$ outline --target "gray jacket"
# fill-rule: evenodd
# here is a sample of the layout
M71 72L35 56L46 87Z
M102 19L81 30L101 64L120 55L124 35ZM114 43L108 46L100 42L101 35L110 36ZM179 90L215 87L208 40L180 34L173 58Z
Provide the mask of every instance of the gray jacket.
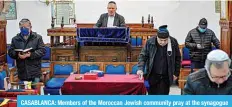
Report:
M97 22L94 26L95 27L107 27L108 19L108 13L103 13L105 14L102 14ZM121 27L125 27L125 21L124 17L116 13L115 12L114 22L113 26Z

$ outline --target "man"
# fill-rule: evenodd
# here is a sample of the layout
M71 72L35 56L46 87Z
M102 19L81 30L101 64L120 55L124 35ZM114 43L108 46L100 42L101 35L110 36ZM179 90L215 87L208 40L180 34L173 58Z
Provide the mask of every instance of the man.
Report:
M211 51L207 56L207 58L205 62L205 68L200 69L200 70L189 75L187 79L187 82L184 88L184 94L197 95L217 95L217 94L221 95L232 94L232 80L231 71L229 68L231 60L230 59L227 54L223 51L218 49L218 50Z
M125 27L125 21L124 17L120 15L117 12L116 14L117 7L116 3L114 1L110 1L108 4L107 9L108 9L108 13L106 13L102 14L97 22L94 27Z
M9 56L16 60L18 74L18 78L22 81L31 81L36 83L39 82L41 75L41 57L45 55L46 52L44 42L43 44L42 36L41 36L35 32L32 32L31 27L32 29L31 22L27 19L22 19L19 23L20 30L21 32L19 33L14 37L12 39L11 45L9 50L8 51ZM32 49L26 52L18 52L18 50L23 49L30 49L30 48Z
M177 40L169 35L169 31L167 29L167 25L165 25L159 27L158 33L156 37L151 37L151 38L147 40L146 44L141 51L140 55L139 56L138 69L137 74L139 75L143 75L144 68L146 68L147 74L148 75L144 78L147 79L150 86L148 93L154 95L160 95L158 94L164 95L168 95L170 90L170 86L172 85L174 79L175 81L179 75L181 58Z
M216 48L219 49L220 47L220 43L216 36L215 37L215 33L211 30L207 28L207 20L204 18L203 18L199 21L199 25L195 28L190 31L189 32L185 40L185 45L190 51L191 66L192 72L194 68L200 69L198 68L204 68L204 63L207 55L212 49L212 42Z

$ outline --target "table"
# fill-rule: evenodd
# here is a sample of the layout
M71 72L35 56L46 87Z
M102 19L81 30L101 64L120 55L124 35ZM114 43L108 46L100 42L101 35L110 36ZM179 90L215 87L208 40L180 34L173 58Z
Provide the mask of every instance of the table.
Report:
M83 80L85 79L79 80L75 80L75 77L80 76L84 76L81 74L73 74L69 76L64 83L61 89L63 95L83 95L81 94L88 95L119 95L117 94L124 95L139 95L146 94L146 89L144 85L144 80L139 80L138 76L136 75L113 75L105 74L104 77L100 77L96 80Z

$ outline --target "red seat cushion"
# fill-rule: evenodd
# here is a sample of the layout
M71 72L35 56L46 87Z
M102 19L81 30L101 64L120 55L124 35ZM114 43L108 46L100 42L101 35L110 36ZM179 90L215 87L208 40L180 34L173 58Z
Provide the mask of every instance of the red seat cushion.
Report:
M189 60L183 60L181 63L182 66L187 66L185 65L189 66L188 65L190 66L191 65L191 61Z

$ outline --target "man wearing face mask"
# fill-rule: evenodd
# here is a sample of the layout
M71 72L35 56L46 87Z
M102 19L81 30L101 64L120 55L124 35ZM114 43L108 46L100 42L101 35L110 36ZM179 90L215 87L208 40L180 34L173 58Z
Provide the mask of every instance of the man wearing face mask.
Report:
M216 36L215 37L215 33L211 30L207 28L207 20L204 18L203 17L200 21L198 26L190 31L189 32L185 40L185 45L190 51L191 66L192 72L196 67L196 69L203 68L204 68L204 63L207 55L212 49L212 43L218 50L220 47L220 43Z
M106 13L102 14L97 22L94 27L125 27L125 20L123 16L117 13L116 14L117 7L116 3L114 1L110 1L108 4L107 8L108 12L109 13Z
M167 29L167 25L164 25L159 27L158 31L157 36L151 38L147 40L146 44L142 49L140 55L139 54L138 69L137 74L141 76L145 70L146 72L147 70L147 74L144 78L148 80L150 86L148 92L149 95L168 95L170 90L170 86L172 85L174 79L175 81L179 75L180 67L181 57L179 49L179 45L176 39L172 37L169 35L169 31Z
M16 36L12 38L10 49L8 51L9 56L14 59L16 59L17 70L18 74L18 78L22 81L31 81L36 83L40 81L41 73L41 59L45 54L46 52L44 43L41 36L35 32L32 32L31 27L32 29L31 23L29 19L23 19L19 22L20 32ZM29 49L31 50L22 53L22 52L15 51L19 49L24 49L22 50Z
M227 54L223 51L218 49L218 50L211 51L207 56L207 58L205 62L205 68L200 69L200 70L189 75L187 79L187 83L185 85L184 90L184 94L189 95L232 95L232 80L231 71L229 67L231 63L231 61Z

